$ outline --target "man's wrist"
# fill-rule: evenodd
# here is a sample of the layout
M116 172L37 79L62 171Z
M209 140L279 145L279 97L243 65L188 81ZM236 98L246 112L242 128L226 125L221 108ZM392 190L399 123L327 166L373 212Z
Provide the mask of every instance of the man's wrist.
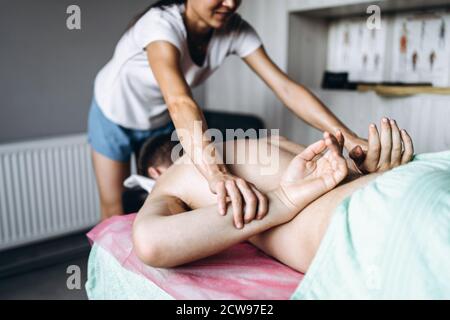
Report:
M277 210L277 213L280 213L280 218L283 220L282 223L286 222L292 219L292 217L300 211L299 206L293 203L281 186L279 186L279 187L269 193L268 194L269 197L275 199L272 201L278 202L281 209ZM270 200L269 203L273 203Z

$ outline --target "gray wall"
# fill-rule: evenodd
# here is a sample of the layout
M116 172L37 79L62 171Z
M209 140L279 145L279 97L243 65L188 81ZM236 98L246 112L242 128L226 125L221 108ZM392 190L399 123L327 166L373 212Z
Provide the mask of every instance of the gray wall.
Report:
M37 0L2 0L0 14L0 143L44 137L84 132L86 128L88 110L92 96L93 84L96 73L111 57L116 44L131 18L150 4L154 0ZM82 29L69 31L66 27L66 8L73 3L81 7ZM201 102L201 90L197 96Z
M281 134L287 135L283 125L283 118L293 116L274 94L245 63L235 56L225 61L223 66L216 72L206 84L205 101L205 107L209 109L225 109L230 111L243 112L258 115L264 120L267 128L280 129ZM244 0L239 10L243 18L247 20L256 30L261 38L268 54L277 65L286 72L287 66L287 33L288 27L287 0Z

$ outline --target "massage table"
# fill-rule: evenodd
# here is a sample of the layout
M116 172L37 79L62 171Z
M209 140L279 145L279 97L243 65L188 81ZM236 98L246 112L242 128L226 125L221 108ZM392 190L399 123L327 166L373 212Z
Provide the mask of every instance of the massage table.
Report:
M124 216L111 218L96 227L88 233L88 237L93 245L88 264L88 281L86 285L86 289L90 299L207 299L220 300L224 299L251 300L282 300L289 299L304 275L297 272L266 255L255 247L248 243L242 243L211 257L180 267L168 269L150 267L143 264L137 257L133 251L131 235L132 224L135 218L135 213Z
M86 289L89 299L269 299L450 299L450 151L419 155L410 163L383 174L347 198L336 208L325 235L307 273L303 275L273 259L245 241L217 255L183 266L168 269L145 266L134 253L131 238L132 224L136 215L129 215L112 218L95 227L88 235L93 246L89 259Z

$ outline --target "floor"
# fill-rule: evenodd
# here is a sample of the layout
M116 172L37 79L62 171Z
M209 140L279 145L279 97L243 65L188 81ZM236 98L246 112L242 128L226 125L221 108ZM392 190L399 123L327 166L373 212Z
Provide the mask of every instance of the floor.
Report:
M84 288L87 278L87 265L90 245L86 237L86 230L78 233L27 246L0 252L0 300L47 300L51 299L64 300L85 300L87 296Z
M87 265L88 255L83 257L54 265L12 276L0 279L0 300L83 300L87 299L86 293L84 287L87 277ZM67 268L72 265L80 266L81 288L68 289L67 285L68 279L72 274L67 274ZM77 283L69 280L70 283L77 285Z

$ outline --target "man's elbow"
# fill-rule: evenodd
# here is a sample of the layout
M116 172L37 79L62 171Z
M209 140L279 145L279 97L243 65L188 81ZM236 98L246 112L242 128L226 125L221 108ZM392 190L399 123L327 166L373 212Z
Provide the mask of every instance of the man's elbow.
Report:
M142 230L142 228L134 227L133 230L133 247L134 252L139 259L145 264L152 267L159 268L166 268L171 267L169 258L167 255L167 251L164 247L164 243L160 236L156 233L151 230Z

